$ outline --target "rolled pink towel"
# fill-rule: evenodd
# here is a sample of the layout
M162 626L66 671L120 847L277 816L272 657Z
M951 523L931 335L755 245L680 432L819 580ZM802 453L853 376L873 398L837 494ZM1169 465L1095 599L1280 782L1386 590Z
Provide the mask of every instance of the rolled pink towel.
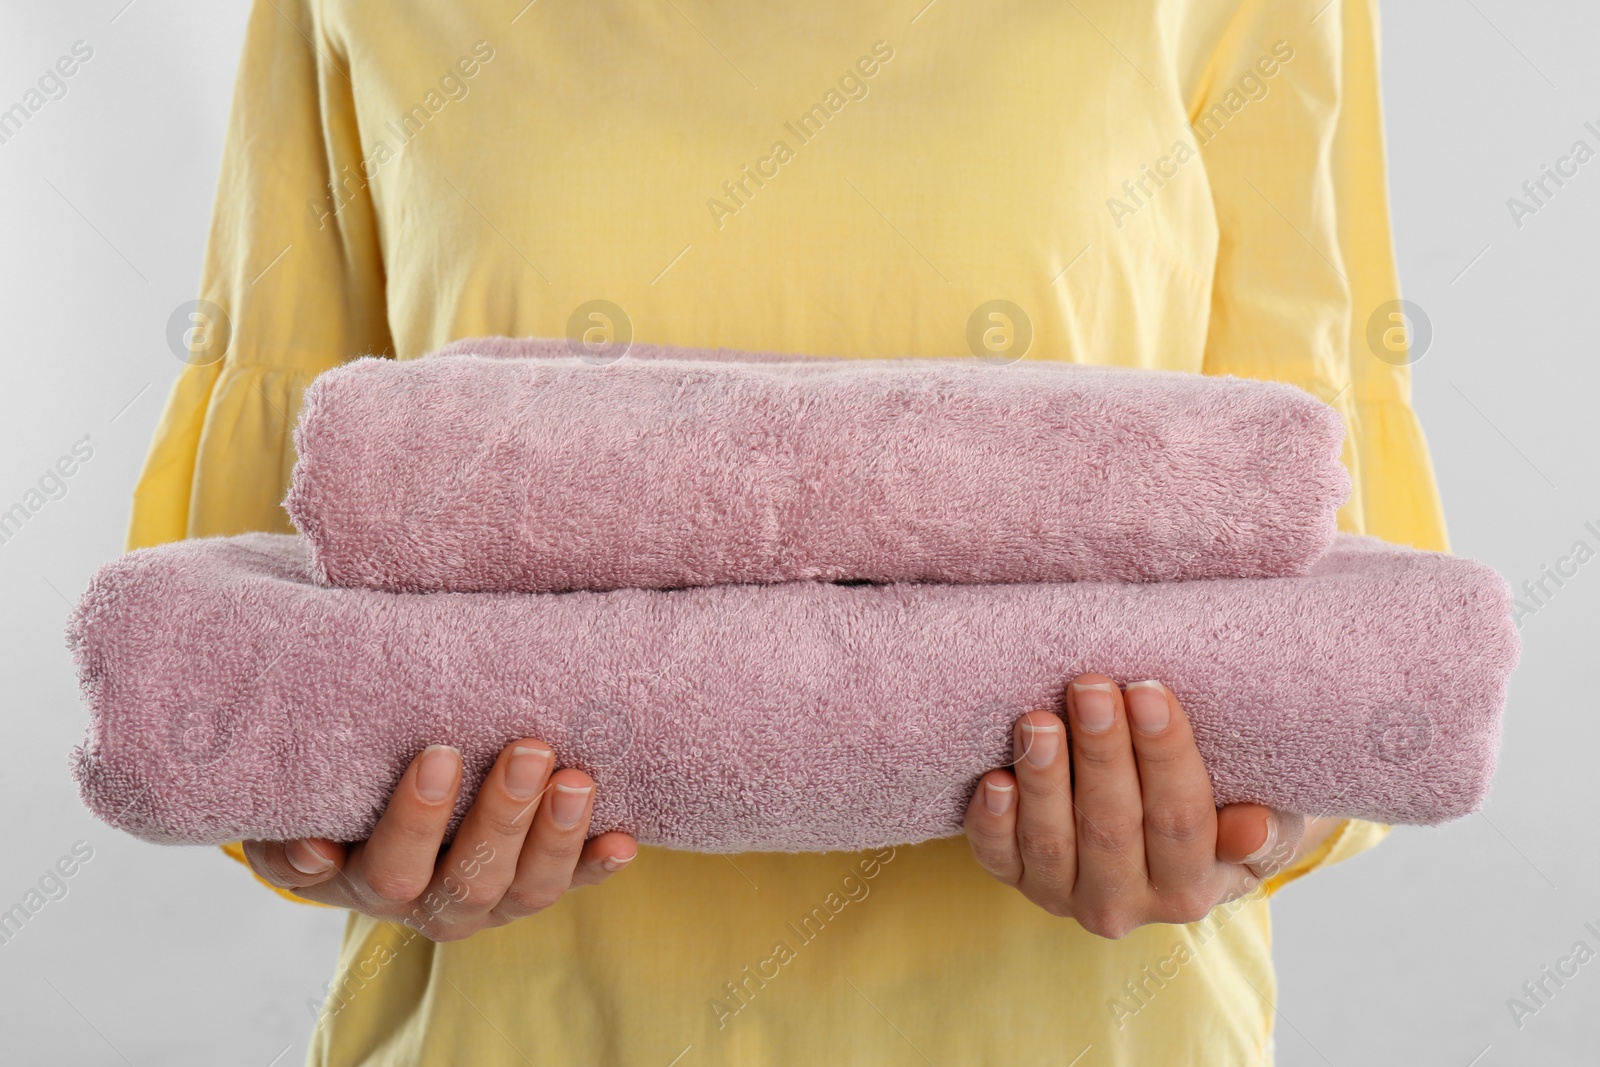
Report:
M92 721L73 762L85 804L101 819L151 841L213 843L239 838L366 837L408 761L431 742L460 748L467 770L458 819L494 757L510 740L531 735L552 744L562 764L588 769L598 782L593 832L622 828L647 843L703 851L856 849L953 835L977 776L1010 760L1012 723L1027 709L1058 707L1067 679L1086 670L1169 683L1187 708L1219 802L1254 801L1297 812L1434 824L1475 810L1490 782L1508 677L1519 651L1506 583L1480 563L1344 536L1306 578L1175 583L846 586L821 582L556 594L400 594L316 585L298 536L254 534L181 542L131 553L101 568L82 597L69 634Z
M299 457L285 506L309 542L312 574L327 584L405 591L535 591L674 587L809 579L970 583L1090 580L1140 581L1299 575L1329 546L1350 481L1339 460L1343 422L1329 406L1284 383L1035 361L1000 367L973 360L841 360L640 346L630 356L600 367L564 353L564 342L463 342L421 361L363 358L323 374L307 389L295 437Z

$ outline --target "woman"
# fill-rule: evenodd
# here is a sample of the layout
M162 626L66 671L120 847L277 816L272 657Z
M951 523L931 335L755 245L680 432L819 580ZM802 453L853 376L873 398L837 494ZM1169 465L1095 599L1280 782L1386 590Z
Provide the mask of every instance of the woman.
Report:
M1156 5L792 2L354 4L350 0L264 0L250 19L201 292L232 320L228 350L196 358L174 387L135 499L130 548L188 536L290 528L280 504L293 458L289 431L307 381L362 352L414 358L461 336L599 334L678 344L866 356L985 354L1247 375L1291 381L1334 404L1346 418L1354 493L1341 525L1429 549L1445 547L1440 512L1402 358L1366 349L1366 320L1397 296L1386 203L1373 0L1283 6L1250 0L1164 0ZM310 1064L1153 1064L1270 1062L1274 991L1267 897L1291 879L1371 846L1384 828L1215 805L1179 705L1159 683L1127 689L1092 674L1072 681L1063 715L1035 711L1018 724L1016 768L992 771L976 794L963 840L858 855L695 855L640 848L622 833L583 843L593 784L578 771L553 769L538 738L509 745L452 851L436 853L460 767L448 748L419 755L371 842L230 846L284 895L352 909Z

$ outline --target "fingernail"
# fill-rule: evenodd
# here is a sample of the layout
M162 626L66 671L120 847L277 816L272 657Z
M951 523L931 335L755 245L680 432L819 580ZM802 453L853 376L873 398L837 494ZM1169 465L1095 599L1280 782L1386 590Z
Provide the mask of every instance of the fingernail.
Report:
M1126 691L1126 703L1130 719L1136 729L1145 734L1158 734L1167 728L1171 718L1170 709L1164 685L1156 681L1139 681L1128 685Z
M1029 764L1038 767L1044 767L1053 763L1060 746L1061 732L1060 727L1054 724L1040 727L1026 722L1021 724L1024 757Z
M415 781L416 792L426 803L435 804L442 802L448 798L454 786L460 762L460 754L455 748L442 745L434 745L424 750Z
M1241 861L1246 865L1254 864L1270 857L1275 850L1278 834L1276 819L1269 816L1266 837L1262 845L1254 852Z
M1008 784L1004 785L992 782L985 782L985 805L990 814L997 816L1006 814L1010 809L1015 795L1015 787Z
M608 857L601 862L602 868L608 872L614 872L620 870L633 860L634 856L626 857Z
M508 794L519 801L533 797L544 781L551 754L548 750L519 746L514 748L507 765L505 777L505 787Z
M327 857L304 841L294 840L287 843L285 847L285 857L293 868L303 874L312 875L322 873L331 867L332 863Z
M1090 733L1103 732L1111 727L1115 715L1112 697L1112 686L1108 683L1074 683L1077 717L1082 727Z
M551 804L551 815L554 822L559 828L570 829L578 823L584 812L592 787L574 787L558 784L554 788Z

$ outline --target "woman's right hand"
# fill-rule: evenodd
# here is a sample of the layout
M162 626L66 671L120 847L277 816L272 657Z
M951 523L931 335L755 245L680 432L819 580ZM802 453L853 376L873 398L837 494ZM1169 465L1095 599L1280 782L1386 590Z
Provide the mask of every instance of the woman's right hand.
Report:
M308 899L408 925L433 941L450 941L536 913L556 902L568 889L600 883L635 857L638 844L626 833L608 832L586 842L595 782L580 770L564 769L551 774L554 752L540 741L525 738L506 747L484 781L446 854L439 851L461 783L461 758L454 748L433 745L410 764L368 840L349 846L322 839L243 842L244 853L252 869L267 882Z

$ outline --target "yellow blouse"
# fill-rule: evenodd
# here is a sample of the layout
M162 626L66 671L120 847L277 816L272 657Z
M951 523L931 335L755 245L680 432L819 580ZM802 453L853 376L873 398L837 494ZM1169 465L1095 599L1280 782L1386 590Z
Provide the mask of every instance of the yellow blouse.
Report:
M1150 3L800 0L662 2L259 0L250 18L200 293L228 316L228 348L197 351L174 385L135 495L128 545L289 526L280 504L293 460L289 431L307 381L362 352L411 359L463 335L561 335L591 300L612 303L611 326L648 342L856 355L953 355L987 339L1015 356L1237 374L1290 381L1331 402L1345 415L1355 492L1341 523L1400 542L1443 549L1443 525L1424 440L1411 407L1403 338L1389 331L1378 359L1367 324L1397 293L1386 193L1373 1L1154 0ZM720 1064L1233 1064L1269 1062L1275 990L1267 903L1256 897L1188 927L1151 926L1111 943L1046 914L978 870L960 838L875 854L706 856L647 849L626 873L519 924L436 946L400 927L352 914L309 1062L320 1065ZM1268 888L1370 846L1384 828L1352 822Z

